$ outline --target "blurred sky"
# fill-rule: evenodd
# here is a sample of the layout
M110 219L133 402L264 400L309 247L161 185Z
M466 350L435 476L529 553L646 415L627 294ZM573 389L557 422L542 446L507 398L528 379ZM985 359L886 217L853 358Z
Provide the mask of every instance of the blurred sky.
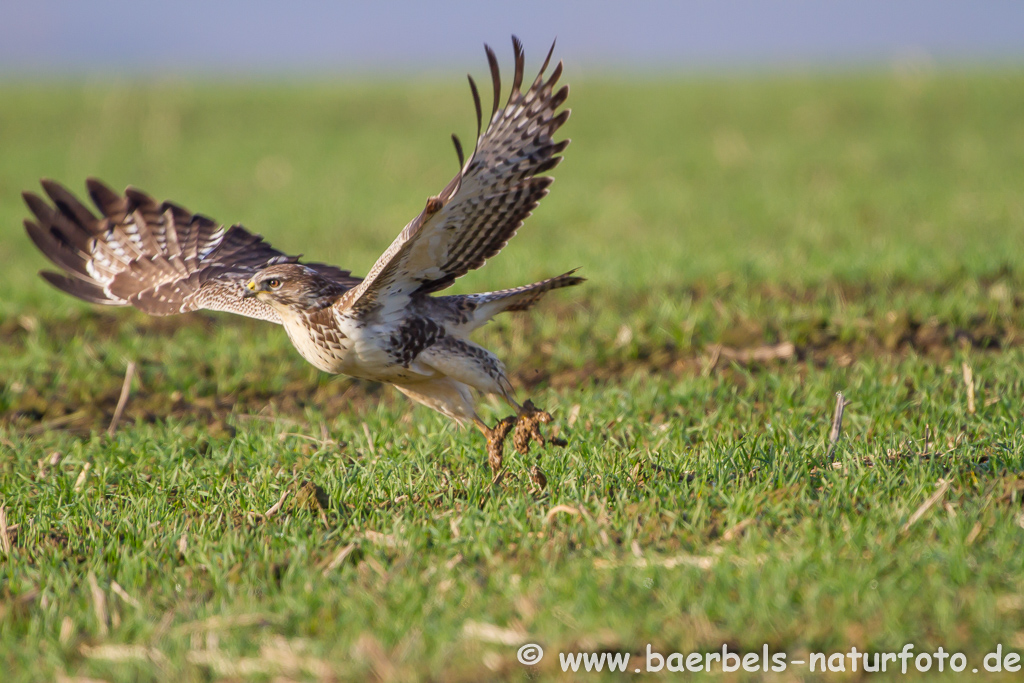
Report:
M47 74L279 75L432 71L467 66L485 41L507 52L510 33L521 36L531 57L558 37L560 56L578 69L693 71L842 68L907 61L966 63L1024 63L1024 3L1020 0L781 0L777 2L742 0L604 2L600 0L447 0L440 2L389 1L339 2L244 0L0 0L0 76L36 76Z

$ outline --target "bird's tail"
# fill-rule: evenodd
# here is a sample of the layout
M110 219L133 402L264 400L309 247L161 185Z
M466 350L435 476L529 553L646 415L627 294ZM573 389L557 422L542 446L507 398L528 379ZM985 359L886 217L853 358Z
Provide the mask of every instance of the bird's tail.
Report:
M458 331L466 335L486 323L497 314L508 311L523 311L533 307L547 292L557 289L577 285L585 281L585 278L574 275L575 269L564 274L528 285L504 290L469 295L438 297L439 303L443 303L445 307L457 311L452 320L446 321L446 327L451 331Z

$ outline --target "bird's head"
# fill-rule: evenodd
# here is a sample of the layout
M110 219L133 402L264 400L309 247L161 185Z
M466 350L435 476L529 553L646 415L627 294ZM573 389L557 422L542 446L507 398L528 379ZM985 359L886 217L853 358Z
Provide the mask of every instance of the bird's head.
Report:
M313 269L300 264L289 263L269 266L259 271L247 282L244 297L254 297L278 309L289 308L298 311L307 311L321 307L332 302L337 295L338 286L333 282L323 277Z

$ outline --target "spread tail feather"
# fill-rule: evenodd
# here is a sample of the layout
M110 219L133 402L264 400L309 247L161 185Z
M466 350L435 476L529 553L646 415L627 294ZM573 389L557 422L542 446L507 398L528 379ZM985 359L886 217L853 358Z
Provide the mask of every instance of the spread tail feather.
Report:
M451 331L468 334L484 324L497 314L508 311L523 311L533 307L547 292L557 289L577 285L585 281L583 277L575 276L576 269L564 274L524 286L503 290L470 295L438 297L438 301L453 309L452 318L446 322L446 327Z
M488 314L488 318L501 312L527 310L539 301L545 293L557 289L577 285L586 279L575 275L576 269L561 275L528 285L510 289L476 295L482 299L481 309L493 308L493 312Z

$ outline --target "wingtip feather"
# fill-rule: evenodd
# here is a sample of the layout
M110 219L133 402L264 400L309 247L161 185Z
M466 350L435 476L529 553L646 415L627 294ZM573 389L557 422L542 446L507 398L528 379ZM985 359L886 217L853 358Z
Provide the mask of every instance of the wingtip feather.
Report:
M480 91L476 86L476 81L474 81L472 76L466 73L466 78L469 79L469 88L473 95L473 105L476 109L476 136L478 141L480 138L480 134L483 130L483 126L484 112L483 107L480 103Z
M45 178L40 181L44 190L61 214L81 227L90 230L97 220L96 216L85 206L80 202L78 198L63 185L55 180Z
M22 196L23 200L31 211L41 222L45 222L49 220L53 213L53 208L41 197L35 193L30 191L23 191Z
M558 39L554 39L547 55L539 72L541 75L545 72L549 64L555 48Z
M465 161L463 149L461 142L459 138L456 134L452 134L452 139L459 161L459 168L461 169L464 167Z
M525 53L522 42L514 34L512 38L515 61L514 79L512 89L511 87L508 103L510 104L517 95L520 94L520 90L524 75Z
M51 178L40 178L40 184L48 195L53 199L53 193L57 193L66 189L59 182Z
M114 219L119 223L126 214L126 199L100 180L94 177L88 177L86 181L86 187L92 201L105 217Z
M124 306L126 302L110 298L102 288L93 283L73 278L66 275L45 270L38 272L40 276L52 286L66 293L88 302L103 305Z
M491 73L493 85L493 104L491 116L493 117L498 110L500 102L501 84L499 65L495 52L490 46L485 44L485 49Z

